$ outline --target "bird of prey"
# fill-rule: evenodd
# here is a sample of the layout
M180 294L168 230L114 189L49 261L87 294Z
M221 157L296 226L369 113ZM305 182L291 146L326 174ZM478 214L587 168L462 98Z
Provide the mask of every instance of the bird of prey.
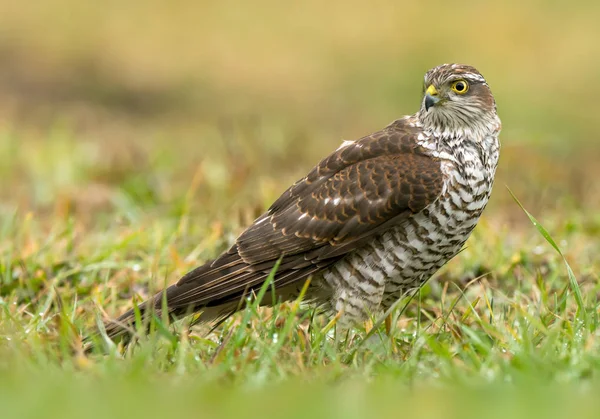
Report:
M398 119L380 131L354 141L346 141L282 194L266 212L254 221L223 254L188 273L176 283L138 307L143 319L166 308L171 319L200 311L200 322L222 319L239 309L241 300L259 289L278 263L273 283L279 301L295 299L308 278L312 279L305 298L333 313L340 314L339 324L349 326L367 320L371 314L388 308L408 291L420 287L444 264L458 253L475 226L490 197L499 155L499 134L501 127L493 95L484 77L473 67L460 64L443 64L428 71L424 78L424 90L420 108L415 114ZM130 334L135 316L133 309L105 325L107 334L111 338ZM269 304L273 301L270 295L263 303Z

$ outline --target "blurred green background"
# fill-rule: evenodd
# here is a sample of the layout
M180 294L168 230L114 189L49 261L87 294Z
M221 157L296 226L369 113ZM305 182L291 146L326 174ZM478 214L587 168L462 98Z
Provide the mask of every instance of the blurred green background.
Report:
M589 323L583 338L578 329L577 305L559 293L569 288L562 260L537 233L509 195L506 185L554 235L580 281L590 316L598 317L600 229L600 82L600 1L471 1L251 1L133 0L126 1L38 0L31 2L0 0L0 371L0 404L14 417L113 415L141 412L163 416L208 410L207 416L260 413L304 405L286 416L342 412L345 417L398 415L395 402L413 417L461 416L476 412L479 416L586 415L597 411L598 359L596 323ZM222 366L214 365L213 348L202 343L182 351L192 373L186 374L170 356L147 345L143 356L86 359L81 353L80 334L92 329L95 315L114 316L130 306L132 295L145 296L228 246L238 233L284 190L345 139L356 139L419 109L423 72L444 62L463 62L479 68L495 94L503 124L501 157L492 200L468 246L423 293L433 313L448 289L451 295L441 305L460 300L453 328L433 334L430 343L420 345L411 333L422 333L414 313L404 317L408 351L344 365L335 354L323 361L281 363L278 357L268 361L301 378L275 390L266 387L258 400L245 390L284 380L288 373L272 372L267 361L239 360L237 349L226 350ZM494 391L473 397L417 388L421 379L433 388L477 375L477 383L509 383L522 372L543 382L596 383L585 392L521 397L513 406L514 394ZM470 330L484 331L494 303L498 318L488 356ZM230 393L220 391L233 378L248 382ZM389 372L371 386L374 365ZM473 278L492 273L463 294ZM354 389L337 394L337 380ZM303 381L320 382L323 375L328 385L303 386ZM519 313L530 313L532 327Z
M513 205L504 185L512 188L527 206L543 218L546 210L597 209L600 203L597 160L600 153L600 126L596 120L600 110L600 35L598 2L523 1L485 2L411 2L389 1L360 2L200 1L116 1L38 0L33 8L23 2L0 2L0 150L3 205L26 210L78 211L85 216L109 212L123 202L123 194L136 202L173 205L196 179L193 205L210 218L229 217L236 207L256 207L258 212L290 184L345 139L356 139L418 109L423 72L445 61L473 64L485 75L494 92L503 124L503 150L495 192L487 215L496 214L500 223L514 222Z

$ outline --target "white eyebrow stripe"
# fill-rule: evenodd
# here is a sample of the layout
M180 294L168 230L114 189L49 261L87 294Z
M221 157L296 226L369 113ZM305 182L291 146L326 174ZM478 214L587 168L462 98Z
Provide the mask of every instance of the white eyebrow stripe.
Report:
M464 74L463 77L467 79L472 81L485 82L485 79L481 75L470 73L466 74Z

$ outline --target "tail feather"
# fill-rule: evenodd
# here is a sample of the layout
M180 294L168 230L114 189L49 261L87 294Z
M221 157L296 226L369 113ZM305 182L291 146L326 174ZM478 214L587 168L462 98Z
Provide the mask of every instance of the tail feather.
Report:
M209 322L218 320L228 316L241 307L247 293L255 292L261 287L277 262L261 263L258 267L244 262L235 246L220 257L193 270L180 279L177 283L137 306L136 310L131 309L114 320L104 323L106 334L110 339L121 339L127 343L136 331L136 311L139 310L143 326L147 328L153 315L162 318L165 308L171 321L192 313L202 310L198 322ZM290 256L283 258L283 269L278 270L275 276L275 285L278 296L284 299L295 298L287 286L294 283L302 283L309 276L335 262L336 258L315 264L308 262L302 255L294 257ZM269 304L273 298L265 298L265 304Z

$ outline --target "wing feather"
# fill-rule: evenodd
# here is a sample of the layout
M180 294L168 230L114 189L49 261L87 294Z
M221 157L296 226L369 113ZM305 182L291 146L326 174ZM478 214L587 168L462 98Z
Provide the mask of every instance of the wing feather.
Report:
M430 157L416 145L417 130L401 122L384 130L347 145L328 156L305 177L294 184L260 217L241 235L223 260L238 268L236 272L227 271L219 276L219 263L207 274L200 268L183 277L178 285L198 282L196 298L204 303L221 290L229 290L239 299L241 289L259 287L281 257L276 285L282 286L284 275L302 272L318 264L321 268L333 263L362 244L364 240L422 210L439 196L443 183L440 162Z
M206 307L211 307L238 300L249 291L260 287L278 261L280 265L275 277L275 286L280 287L303 280L309 276L333 264L377 234L395 225L399 225L413 214L422 210L436 200L442 191L443 177L439 161L432 158L417 145L416 138L420 133L418 129L399 120L380 132L345 145L324 159L305 177L294 184L279 197L268 210L241 234L232 248L216 259L188 273L177 283L166 290L167 304L171 315ZM162 302L162 293L151 301L158 309ZM128 312L118 320L126 321Z

